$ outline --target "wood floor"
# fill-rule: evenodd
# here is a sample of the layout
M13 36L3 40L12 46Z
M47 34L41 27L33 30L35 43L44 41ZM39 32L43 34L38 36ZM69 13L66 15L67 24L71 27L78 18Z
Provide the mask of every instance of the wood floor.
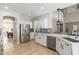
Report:
M5 44L4 47L4 53L2 54L7 55L57 55L59 54L55 51L49 49L38 44L33 41L29 41L29 42L17 45L15 41L16 40L9 40L8 44Z

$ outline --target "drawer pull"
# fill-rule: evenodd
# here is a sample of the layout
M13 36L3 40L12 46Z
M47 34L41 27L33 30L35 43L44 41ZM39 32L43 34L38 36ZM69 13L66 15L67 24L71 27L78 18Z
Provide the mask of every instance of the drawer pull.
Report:
M66 46L70 46L66 43L65 44Z

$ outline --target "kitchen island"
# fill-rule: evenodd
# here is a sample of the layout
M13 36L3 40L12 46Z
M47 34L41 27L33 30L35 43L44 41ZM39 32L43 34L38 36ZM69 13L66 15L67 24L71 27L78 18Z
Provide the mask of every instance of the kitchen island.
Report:
M54 37L56 37L56 49L55 50L61 55L79 55L79 39L78 41L79 37L78 36L75 40L75 36L73 36L65 34L58 34L54 33L50 34L46 33L36 33L35 41L40 44L46 47L47 47L47 41L50 40L46 38L49 36ZM53 43L53 42L52 41L52 43Z

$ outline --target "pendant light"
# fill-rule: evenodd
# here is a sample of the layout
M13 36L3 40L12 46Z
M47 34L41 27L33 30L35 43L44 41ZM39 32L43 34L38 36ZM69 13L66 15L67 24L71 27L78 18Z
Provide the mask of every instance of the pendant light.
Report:
M61 24L60 23L59 17L59 13L60 9L59 8L57 9L58 13L58 18L57 25Z

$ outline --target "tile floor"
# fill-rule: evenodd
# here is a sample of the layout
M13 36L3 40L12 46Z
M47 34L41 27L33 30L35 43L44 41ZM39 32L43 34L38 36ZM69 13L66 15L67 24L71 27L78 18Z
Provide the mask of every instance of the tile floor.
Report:
M4 44L4 53L2 54L7 55L57 55L59 54L55 51L49 49L38 44L33 41L28 41L30 42L20 44L16 44L15 40L11 39L13 40L9 39L8 42L9 43Z

